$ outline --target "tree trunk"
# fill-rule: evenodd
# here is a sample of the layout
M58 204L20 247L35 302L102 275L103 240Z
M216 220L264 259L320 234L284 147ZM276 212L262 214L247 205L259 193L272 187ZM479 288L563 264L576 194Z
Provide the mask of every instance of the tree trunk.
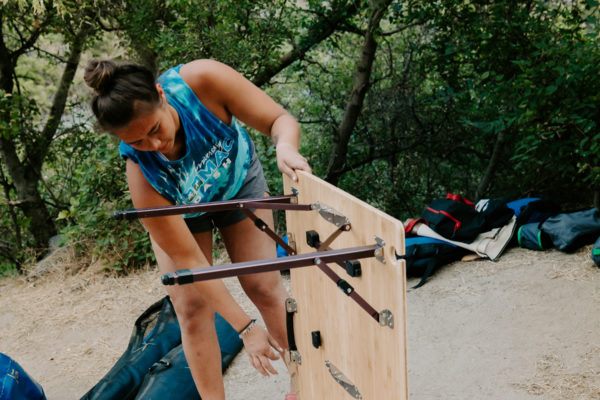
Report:
M16 204L30 221L28 229L34 239L35 247L41 250L46 249L50 238L57 233L54 222L39 191L39 184L41 180L41 171L46 154L60 123L61 118L65 107L69 89L76 71L87 33L83 30L74 40L71 46L71 52L55 95L48 119L44 128L35 139L31 145L26 147L23 160L19 159L18 151L13 138L2 135L0 139L0 155L13 184L17 198ZM1 89L12 94L13 84L12 77L18 58L14 54L10 54L2 42L0 46L0 56L2 60L0 81L2 85ZM9 110L2 110L8 116Z
M498 132L492 153L488 165L484 174L476 190L475 199L479 200L485 193L497 168L502 150L505 137L505 131L503 130Z
M371 12L368 25L363 44L361 48L361 55L356 68L353 87L343 115L342 120L337 129L334 139L334 148L331 155L325 178L326 181L336 185L346 162L349 139L355 127L363 105L366 94L369 88L371 71L375 57L377 48L377 44L375 37L380 28L380 21L392 0L377 0L372 2Z
M38 184L40 180L40 176L29 166L21 162L18 157L14 145L11 141L1 138L0 141L0 152L5 165L13 183L17 196L18 200L17 204L26 217L30 218L29 230L34 239L36 248L41 250L46 248L51 237L56 234L56 229L54 223L38 190Z

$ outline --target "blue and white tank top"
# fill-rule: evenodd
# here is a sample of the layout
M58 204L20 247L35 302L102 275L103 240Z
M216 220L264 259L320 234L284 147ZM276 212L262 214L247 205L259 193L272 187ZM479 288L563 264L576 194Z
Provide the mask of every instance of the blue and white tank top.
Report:
M221 121L204 106L190 87L184 82L179 73L180 65L168 70L159 77L158 81L164 90L168 103L176 109L185 134L185 155L178 160L170 161L161 153L153 151L139 151L122 141L119 147L120 155L125 159L129 158L140 166L142 173L151 185L164 197L175 204L190 204L231 199L237 194L246 176L250 164L253 147L250 137L233 117L230 126ZM203 213L185 214L185 218L197 216Z

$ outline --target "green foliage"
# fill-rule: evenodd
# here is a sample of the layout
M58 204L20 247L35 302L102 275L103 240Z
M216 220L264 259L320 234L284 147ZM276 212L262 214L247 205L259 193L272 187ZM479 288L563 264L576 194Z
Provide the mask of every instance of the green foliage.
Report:
M449 100L435 98L435 103L454 115L464 132L473 138L467 145L471 150L483 154L490 154L497 137L501 132L506 136L502 152L505 163L498 168L489 194L521 194L535 192L570 200L565 189L570 188L570 193L588 193L600 183L600 177L588 166L597 165L599 155L590 148L590 136L596 132L600 116L597 105L600 82L596 66L600 61L597 31L586 29L583 20L591 27L596 27L597 5L578 3L567 6L560 2L486 2L457 4L443 1L443 10L435 10L431 17L435 28L430 55L423 51L438 83L450 96Z
M101 258L107 265L108 269L123 270L153 262L153 255L148 235L139 222L125 222L113 220L114 211L131 208L131 200L128 194L125 173L125 162L119 157L116 138L84 131L76 135L72 135L56 143L56 151L65 154L70 153L76 155L76 159L68 161L72 170L70 178L73 185L68 200L69 206L58 214L58 220L63 221L65 224L61 231L65 241L77 244L81 255L91 260Z
M532 194L551 196L558 202L591 201L594 190L598 190L598 97L600 81L597 66L600 60L597 23L597 4L532 2L494 2L462 3L443 1L392 4L385 30L400 25L415 26L397 35L379 38L380 48L363 110L350 140L346 170L339 182L340 187L400 218L417 215L426 203L448 192L459 192L472 198L479 196L522 196ZM304 146L315 172L322 176L331 150L331 134L337 127L350 88L361 38L355 35L338 35L312 53L312 58L283 73L289 84L277 91L292 93L291 109L303 122ZM494 146L499 137L504 139L499 147L499 165L490 166ZM480 191L484 172L491 167L492 180Z
M201 58L214 58L231 66L250 76L256 73L256 69L274 58L294 33L289 27L295 23L295 6L290 2L283 0L272 1L262 0L250 0L236 1L234 7L230 2L200 1L191 2L178 0L166 1L159 0L147 1L137 0L126 3L129 12L118 14L117 19L127 33L134 51L150 51L159 57L160 64L163 68Z
M0 232L2 239L0 239L0 271L20 270L24 264L31 260L32 252L28 249L34 246L34 240L28 232L30 221L18 208L19 202L14 200L16 197L15 188L5 165L0 166ZM15 146L16 151L22 152L25 146L29 145L34 137L35 127L35 121L39 120L39 110L34 100L21 95L8 93L0 90L0 113L3 117L0 121L0 140L9 141Z
M598 2L497 1L461 2L442 0L432 2L392 1L377 40L379 46L363 108L349 142L347 161L338 186L398 218L413 217L432 199L451 191L472 197L547 195L559 202L590 202L594 191L600 191L600 101ZM21 53L12 82L0 95L0 137L12 141L22 162L28 161L28 149L35 148L37 137L47 118L71 41L85 28L92 32L84 45L95 57L120 57L128 51L158 70L198 58L214 58L233 66L252 80L291 51L303 48L315 34L331 29L335 31L262 87L301 121L303 131L302 150L317 175L324 176L351 89L368 16L368 1L249 1L225 2L176 0L55 2L21 1L1 2L4 45L14 50L35 27L44 27L34 49ZM151 261L149 238L139 223L120 223L111 219L113 211L131 207L125 180L124 165L112 137L90 134L89 111L76 100L88 92L79 79L41 170L39 192L65 239L79 244L82 255L105 259L109 268L125 269ZM28 259L33 241L28 229L32 221L23 214L6 164L1 168L0 232L5 240L0 242L0 265L20 265ZM271 139L261 134L251 132L272 193L283 192ZM333 28L332 9L347 18ZM111 37L93 30L101 25L115 30ZM283 219L277 215L277 229L283 230ZM326 21L315 28L315 21Z

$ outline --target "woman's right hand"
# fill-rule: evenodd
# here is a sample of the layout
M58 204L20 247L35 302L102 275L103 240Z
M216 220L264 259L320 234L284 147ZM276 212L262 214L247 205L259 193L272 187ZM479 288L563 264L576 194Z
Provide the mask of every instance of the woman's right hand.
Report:
M281 143L276 146L277 165L280 171L290 177L294 182L298 181L296 170L302 170L312 174L311 169L306 158L301 155L295 147L295 146L288 143Z
M258 325L255 325L247 332L243 336L244 347L249 356L252 366L258 370L263 376L269 376L269 373L274 374L278 374L278 373L271 364L270 360L276 361L281 357L277 352L282 353L283 350L277 342L265 329Z

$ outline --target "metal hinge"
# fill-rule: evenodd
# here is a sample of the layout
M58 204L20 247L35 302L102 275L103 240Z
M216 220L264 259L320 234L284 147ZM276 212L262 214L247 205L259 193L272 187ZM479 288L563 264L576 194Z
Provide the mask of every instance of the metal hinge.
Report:
M387 309L383 309L379 314L379 322L381 326L387 326L393 329L394 327L394 319L393 315L391 311Z
M338 227L350 224L350 220L346 217L336 210L332 208L318 202L311 204L311 209L318 211L321 216L327 221L332 223Z
M326 360L325 364L329 370L330 373L336 382L342 386L350 395L356 399L363 399L362 395L354 384L334 365L328 360Z

